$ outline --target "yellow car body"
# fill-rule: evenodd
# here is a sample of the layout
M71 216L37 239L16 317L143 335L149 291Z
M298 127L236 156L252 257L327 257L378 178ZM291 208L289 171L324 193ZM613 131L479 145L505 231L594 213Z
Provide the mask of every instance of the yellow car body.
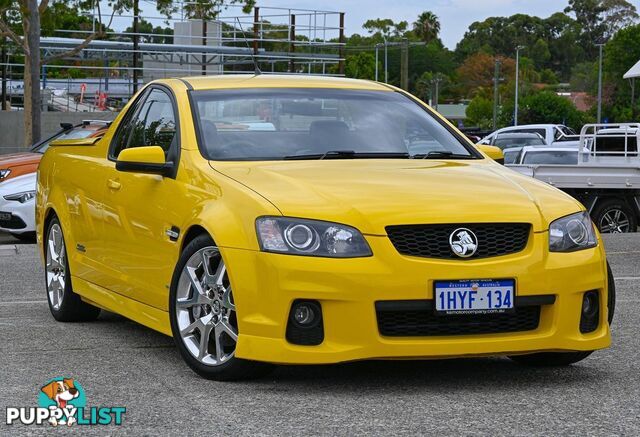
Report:
M37 231L39 245L44 258L46 223L54 214L59 218L65 239L74 291L87 303L112 311L170 336L169 290L177 261L189 238L206 231L221 250L233 288L239 335L235 352L237 358L275 363L317 364L366 359L421 358L524 354L536 352L590 351L610 346L610 334L607 319L607 264L599 234L596 247L565 253L549 252L549 229L551 221L585 210L580 203L552 187L510 171L487 157L470 161L442 159L369 159L269 161L210 161L201 156L189 94L193 90L307 88L397 93L396 89L378 83L345 79L262 75L207 77L161 80L148 86L163 86L172 93L179 122L179 160L175 176L119 171L108 153L111 142L131 103L121 112L103 138L92 145L62 145L50 147L40 164L37 191ZM434 280L513 278L516 284L516 300L551 295L555 300L541 304L538 327L522 332L429 336L384 336L378 330L376 302L434 300ZM517 253L481 259L437 259L399 254L387 234L387 225L496 222L531 224L526 247ZM346 224L362 232L373 256L341 259L262 252L256 233L256 218L267 216L285 216ZM311 299L321 303L325 339L314 347L289 343L285 335L291 306L296 299ZM598 291L600 320L596 330L582 334L579 328L584 292ZM180 229L176 242L166 236L170 229Z

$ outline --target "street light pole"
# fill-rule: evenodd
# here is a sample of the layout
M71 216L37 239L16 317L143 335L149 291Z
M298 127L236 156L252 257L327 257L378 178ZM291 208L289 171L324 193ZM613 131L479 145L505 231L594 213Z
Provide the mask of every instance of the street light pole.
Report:
M384 45L384 83L388 83L388 46L386 38L383 35Z
M379 53L379 46L377 43L375 46L375 80L377 83L378 79L378 75Z
M599 48L599 63L598 82L598 86L597 109L597 123L601 123L602 117L602 75L603 53L603 48L604 44L596 44Z
M525 47L521 46L516 46L516 62L515 85L515 95L514 122L514 126L518 126L518 116L519 94L519 51Z
M494 131L497 127L498 103L499 92L498 87L499 83L500 67L500 60L496 58L495 60L494 81L494 91L493 114L493 121L492 125Z

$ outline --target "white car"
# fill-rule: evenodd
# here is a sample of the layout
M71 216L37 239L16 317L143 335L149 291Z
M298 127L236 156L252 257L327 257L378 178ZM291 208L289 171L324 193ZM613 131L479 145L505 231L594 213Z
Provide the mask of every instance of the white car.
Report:
M534 165L538 164L565 165L578 165L578 148L572 147L527 146L523 147L518 147L508 148L504 150L505 165ZM588 149L584 148L582 153L589 153Z
M37 172L33 172L22 176L17 177L0 184L0 231L8 232L19 238L23 239L32 238L35 231L35 203L36 181Z
M509 133L531 133L540 135L543 139L546 145L551 146L579 146L579 136L569 127L559 124L533 124L527 125L510 126L497 130L480 141L480 144L487 144L492 145L497 135Z

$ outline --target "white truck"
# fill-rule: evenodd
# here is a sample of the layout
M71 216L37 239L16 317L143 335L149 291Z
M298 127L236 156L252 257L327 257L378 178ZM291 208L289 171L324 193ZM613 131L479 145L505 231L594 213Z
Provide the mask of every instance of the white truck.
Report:
M548 146L578 146L580 138L572 129L561 124L532 124L530 125L524 125L512 126L499 129L482 139L479 144L493 145L495 138L499 135L505 133L534 133L540 135Z
M583 127L579 137L578 160L577 164L511 164L506 167L550 184L566 192L582 202L589 211L597 227L604 233L613 233L636 232L640 219L640 157L638 147L640 143L640 123L627 123L623 124L590 124Z

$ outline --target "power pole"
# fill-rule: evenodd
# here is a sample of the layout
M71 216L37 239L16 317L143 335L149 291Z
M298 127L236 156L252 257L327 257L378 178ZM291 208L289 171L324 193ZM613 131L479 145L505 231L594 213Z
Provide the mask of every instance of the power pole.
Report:
M1 92L2 106L0 110L6 110L11 108L7 108L6 99L7 95L6 90L7 92L7 70L6 66L7 62L6 49L6 38L2 38L2 48L1 52L2 64L2 90ZM6 11L3 14L3 21L6 22Z
M516 62L515 85L515 95L514 122L514 126L518 126L518 116L519 94L519 51L525 47L521 46L516 46Z
M133 22L133 82L133 94L136 94L138 90L138 61L139 53L138 55L139 45L138 27L139 5L139 0L133 0L133 15L134 13Z
M433 101L432 103L433 107L436 111L438 110L439 94L439 84L442 80L442 77L437 73L432 81L433 87L434 85Z
M498 103L498 90L500 71L500 60L496 58L495 60L494 79L494 91L493 114L493 129L494 131L497 127Z
M601 123L602 117L602 77L603 55L603 48L604 44L597 44L599 48L599 59L598 82L598 86L597 109L597 123Z
M401 88L406 91L408 91L408 50L409 46L408 43L408 39L402 39L401 50Z

